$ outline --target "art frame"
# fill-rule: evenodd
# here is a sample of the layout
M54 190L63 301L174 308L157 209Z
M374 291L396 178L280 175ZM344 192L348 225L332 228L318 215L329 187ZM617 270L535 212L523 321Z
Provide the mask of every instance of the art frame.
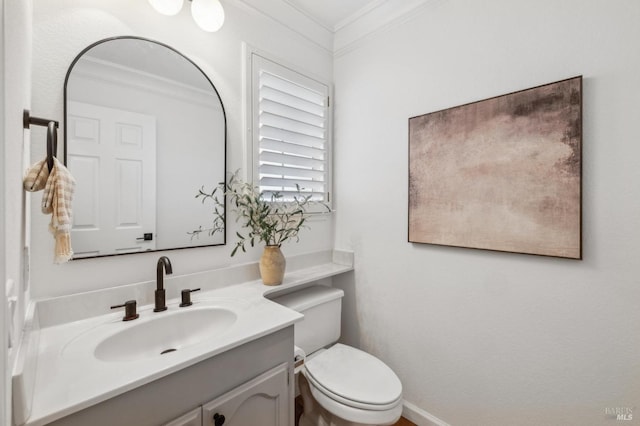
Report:
M409 118L408 242L576 259L582 259L582 75L559 81Z

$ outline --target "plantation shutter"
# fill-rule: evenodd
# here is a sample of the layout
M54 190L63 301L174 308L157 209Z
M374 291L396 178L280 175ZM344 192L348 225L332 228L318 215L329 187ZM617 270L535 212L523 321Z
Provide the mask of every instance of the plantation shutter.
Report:
M274 192L279 192L285 200L289 200L297 193L296 184L304 195L312 195L312 199L328 203L329 199L329 111L328 86L297 72L266 59L254 53L252 57L253 79L253 100L254 182L267 197Z

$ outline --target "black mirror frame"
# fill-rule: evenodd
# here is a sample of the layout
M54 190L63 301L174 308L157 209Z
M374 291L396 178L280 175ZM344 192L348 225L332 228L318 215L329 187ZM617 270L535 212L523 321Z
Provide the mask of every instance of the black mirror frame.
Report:
M224 122L224 179L226 179L227 171L227 146L228 136L226 111L221 97L217 89L211 80L207 75L196 63L176 49L164 43L154 40L137 36L127 36L125 35L106 38L93 43L85 48L74 58L69 67L66 74L63 88L64 92L63 103L63 109L64 137L63 144L64 148L63 159L64 165L67 166L67 107L68 103L67 92L67 87L71 73L74 67L81 57L90 50L99 45L110 41L121 40L135 40L149 42L166 48L174 52L183 58L195 67L203 76L211 86L219 100L222 111ZM93 259L97 258L146 253L156 253L162 251L189 249L226 245L226 218L225 224L222 243L185 247L165 248L149 251L144 251L129 253L110 254L73 259L71 260ZM227 202L225 194L224 199L224 207L225 219L227 212Z

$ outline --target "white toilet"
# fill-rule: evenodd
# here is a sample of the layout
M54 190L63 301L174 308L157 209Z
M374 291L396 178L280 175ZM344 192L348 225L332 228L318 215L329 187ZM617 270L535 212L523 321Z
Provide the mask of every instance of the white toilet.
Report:
M307 354L304 366L298 376L300 392L303 399L304 412L300 420L300 426L335 426L392 425L400 418L402 411L402 385L396 374L380 360L361 350L341 344L334 344L340 336L342 290L324 286L317 285L274 298L273 301L305 314L305 319L295 325L295 345Z

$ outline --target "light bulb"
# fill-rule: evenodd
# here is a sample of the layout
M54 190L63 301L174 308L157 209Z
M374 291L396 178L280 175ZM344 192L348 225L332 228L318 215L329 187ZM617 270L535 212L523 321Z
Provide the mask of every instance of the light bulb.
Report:
M151 5L157 12L168 16L172 16L178 14L182 8L184 0L148 0Z
M191 11L194 20L201 29L208 32L214 32L221 28L224 22L225 15L224 10L219 0L192 0Z

